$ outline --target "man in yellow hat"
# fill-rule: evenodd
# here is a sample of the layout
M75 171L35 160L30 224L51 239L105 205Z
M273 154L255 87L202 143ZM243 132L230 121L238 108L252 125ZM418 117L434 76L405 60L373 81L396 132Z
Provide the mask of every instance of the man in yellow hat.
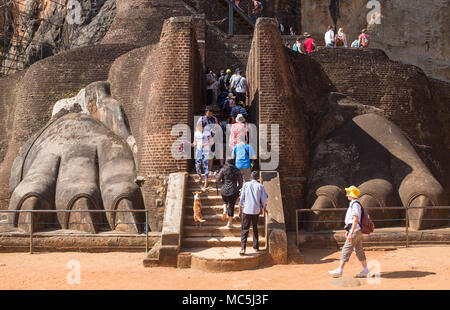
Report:
M337 278L342 276L344 265L349 259L353 250L354 250L363 267L363 271L362 271L354 277L359 278L363 278L369 276L369 271L367 267L366 259L362 243L362 234L360 225L360 221L362 214L361 204L358 200L361 191L353 185L345 189L347 198L349 199L350 203L345 217L346 241L342 249L340 264L338 268L329 272L333 277Z

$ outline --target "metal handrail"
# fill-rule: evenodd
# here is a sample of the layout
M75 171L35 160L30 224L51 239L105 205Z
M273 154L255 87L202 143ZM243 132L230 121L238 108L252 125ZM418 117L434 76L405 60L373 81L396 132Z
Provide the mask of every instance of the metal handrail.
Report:
M145 212L146 219L144 225L145 225L146 251L146 255L149 250L149 244L148 213L149 209L144 209L122 210L60 210L52 209L50 210L0 210L0 213L16 213L25 212L33 214L36 213L71 213L75 212L80 213L110 213L108 212L121 213L127 212L140 213ZM30 223L29 221L30 227L29 237L30 243L30 249L29 253L33 255L33 226L34 222L33 220L34 216L30 216Z
M225 1L229 6L229 27L228 31L230 36L233 35L234 19L234 11L236 12L246 21L253 27L255 27L255 23L246 15L244 11L243 11L239 8L230 0L222 0Z
M383 208L375 207L364 207L364 210L380 210L384 211L397 210L404 210L406 211L416 209L424 209L441 210L450 209L450 206L413 206L415 207L407 206L394 206L390 207ZM347 211L349 208L320 208L316 209L295 209L296 219L296 242L297 248L299 245L299 214L301 213L314 212L318 211L323 212ZM408 212L405 212L405 216L404 221L405 219L406 246L408 249L409 245L409 216ZM446 220L444 219L434 219L437 220ZM387 219L390 220L397 220L395 219ZM335 222L341 222L341 220Z

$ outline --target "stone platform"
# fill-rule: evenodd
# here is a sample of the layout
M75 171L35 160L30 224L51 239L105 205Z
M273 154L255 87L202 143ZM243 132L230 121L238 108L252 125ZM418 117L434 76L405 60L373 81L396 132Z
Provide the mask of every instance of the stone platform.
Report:
M270 257L265 249L257 252L250 246L244 256L239 255L240 247L219 247L201 248L185 249L179 254L178 263L178 268L192 268L209 272L221 272L238 271L254 269L260 267L265 264L270 262Z
M339 248L345 243L345 230L324 231L310 232L299 230L299 247L302 248L308 247L317 248ZM367 235L363 235L363 241L364 247L377 246L406 246L406 232L404 227L391 227L389 228L376 228L373 234ZM445 228L415 231L409 230L409 245L432 244L450 244L450 227Z
M90 234L72 230L49 230L40 232L33 233L33 252L65 252L70 251L93 252L145 252L146 242L146 234L140 234L139 235L112 231ZM30 235L17 229L12 229L4 224L0 223L0 252L28 252L30 249ZM149 249L151 249L156 242L160 240L161 236L161 232L149 232Z

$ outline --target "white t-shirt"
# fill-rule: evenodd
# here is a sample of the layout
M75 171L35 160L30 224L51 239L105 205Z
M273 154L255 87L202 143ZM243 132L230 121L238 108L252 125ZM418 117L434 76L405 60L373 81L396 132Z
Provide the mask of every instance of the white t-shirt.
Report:
M212 74L207 74L206 76L207 86L207 90L213 89L214 87L214 83L216 80ZM208 82L212 84L210 84L208 86Z
M209 152L209 146L205 146L209 141L209 140L211 137L211 133L210 131L205 129L203 132L198 131L198 130L194 132L194 137L196 140L197 145L196 143L197 150L199 150L201 149L205 154Z
M231 83L231 87L233 87L235 88L237 93L245 93L247 90L247 80L241 75L236 75L236 76L232 82Z
M238 76L235 80L234 82L234 86L237 93L245 93L247 88L247 85L246 78L242 76Z
M346 213L345 220L345 224L352 224L353 222L353 217L356 216L358 217L358 222L357 226L354 231L355 232L359 230L360 230L361 214L362 216L361 206L358 200L353 200L351 201L350 201L348 209Z
M332 30L328 30L325 34L324 40L325 38L325 45L334 43L334 36L335 38L334 31Z
M237 74L233 74L230 79L230 88L234 80L237 76Z

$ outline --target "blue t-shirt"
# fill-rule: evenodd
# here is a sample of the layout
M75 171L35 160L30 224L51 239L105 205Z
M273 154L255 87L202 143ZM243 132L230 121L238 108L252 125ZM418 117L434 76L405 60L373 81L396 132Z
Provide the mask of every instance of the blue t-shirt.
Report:
M255 153L251 145L245 144L241 142L241 143L236 144L233 150L233 154L235 158L236 158L235 163L236 168L241 169L246 169L251 168L251 163L250 158L252 157L256 157Z

